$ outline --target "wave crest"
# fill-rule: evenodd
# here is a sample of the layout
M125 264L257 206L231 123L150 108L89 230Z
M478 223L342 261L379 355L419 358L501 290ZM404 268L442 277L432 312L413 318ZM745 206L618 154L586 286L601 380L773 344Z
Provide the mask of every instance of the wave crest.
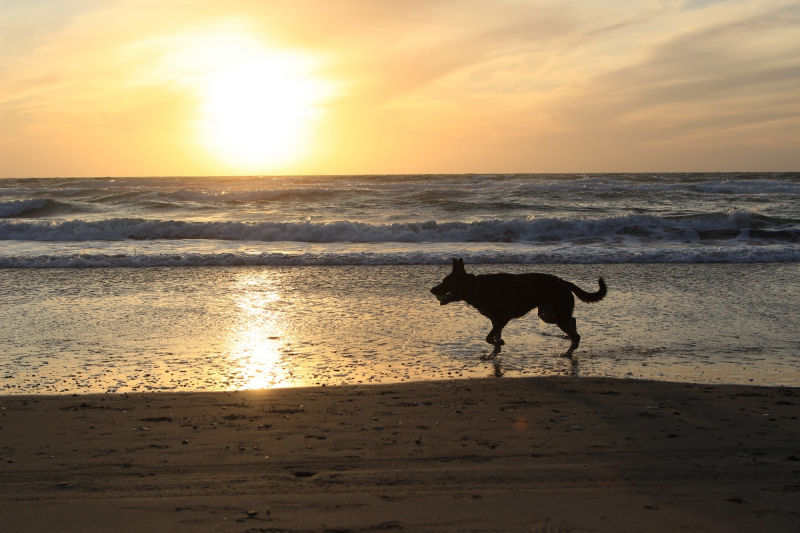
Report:
M447 251L378 251L374 252L356 251L307 252L297 253L268 252L256 253L239 252L217 253L193 253L107 254L99 253L89 254L79 253L0 257L0 268L114 268L238 266L308 266L351 265L409 265L448 264L454 256L463 257L469 264L598 264L627 263L733 263L800 262L800 245L777 245L760 247L735 246L721 247L699 247L688 249L681 247L654 247L643 249L623 249L588 247L563 247L556 249L546 246L524 251L468 251L455 249Z
M0 221L0 240L60 241L64 242L138 240L166 240L197 239L270 242L291 241L312 243L431 242L541 243L589 239L682 242L715 239L739 239L774 240L796 242L800 239L800 227L793 221L771 218L752 211L731 210L727 213L681 217L665 217L635 214L614 217L569 219L543 218L500 220L496 219L473 222L440 222L434 221L382 224L346 221L319 223L309 222L197 222L119 218L97 221L75 220L60 222Z

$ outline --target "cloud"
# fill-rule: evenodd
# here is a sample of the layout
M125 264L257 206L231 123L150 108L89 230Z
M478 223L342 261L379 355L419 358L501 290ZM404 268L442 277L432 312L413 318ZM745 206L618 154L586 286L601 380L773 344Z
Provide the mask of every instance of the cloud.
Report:
M797 121L799 108L789 96L800 91L800 4L782 5L767 11L755 9L753 3L734 11L716 3L707 9L715 11L687 26L678 26L675 31L662 37L638 61L596 77L595 89L588 93L609 118L623 126L636 123L649 125L650 136L657 132L672 138L692 138L697 132L726 131L733 127L750 126L782 120Z

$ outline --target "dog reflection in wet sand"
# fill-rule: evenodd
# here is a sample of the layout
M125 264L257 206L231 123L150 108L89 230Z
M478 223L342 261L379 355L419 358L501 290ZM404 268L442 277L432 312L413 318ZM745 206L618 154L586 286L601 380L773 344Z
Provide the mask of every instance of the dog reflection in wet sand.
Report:
M487 357L482 355L481 359L490 359L499 354L504 343L501 337L502 330L510 320L524 316L534 308L538 308L539 319L547 323L557 325L571 341L571 345L563 355L570 358L579 345L580 339L573 316L574 300L573 294L586 303L596 303L606 296L607 290L603 278L598 278L599 290L594 293L586 292L575 285L556 276L539 273L511 274L503 273L483 275L467 274L463 259L453 259L452 271L441 283L429 290L443 305L462 300L492 321L492 328L485 340L495 348Z

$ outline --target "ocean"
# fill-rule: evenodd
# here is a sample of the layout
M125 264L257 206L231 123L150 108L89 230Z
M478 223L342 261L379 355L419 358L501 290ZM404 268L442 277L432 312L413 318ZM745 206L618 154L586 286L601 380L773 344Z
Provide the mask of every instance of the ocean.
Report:
M800 275L800 173L714 173L706 174L570 174L130 178L0 179L0 394L55 394L174 390L221 390L312 385L329 386L420 380L533 375L600 376L710 383L800 386ZM448 273L453 256L463 258L470 273L549 271L593 292L601 275L609 286L608 298L594 305L578 303L575 314L583 343L572 360L558 356L570 343L534 314L513 322L504 330L505 347L495 362L478 359L492 349L483 340L490 327L488 320L462 302L441 307L428 290Z

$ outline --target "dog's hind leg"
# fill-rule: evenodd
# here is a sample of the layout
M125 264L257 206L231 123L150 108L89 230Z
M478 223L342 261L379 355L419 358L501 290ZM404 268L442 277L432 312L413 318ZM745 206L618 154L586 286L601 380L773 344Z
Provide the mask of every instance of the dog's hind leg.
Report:
M581 338L577 331L576 324L576 320L572 317L567 319L559 320L557 324L560 329L568 336L571 341L571 345L566 352L561 355L567 357L571 357L573 352L578 348Z
M538 308L538 315L541 320L546 323L551 324L556 324L558 321L556 314L551 306L547 305L540 305Z

